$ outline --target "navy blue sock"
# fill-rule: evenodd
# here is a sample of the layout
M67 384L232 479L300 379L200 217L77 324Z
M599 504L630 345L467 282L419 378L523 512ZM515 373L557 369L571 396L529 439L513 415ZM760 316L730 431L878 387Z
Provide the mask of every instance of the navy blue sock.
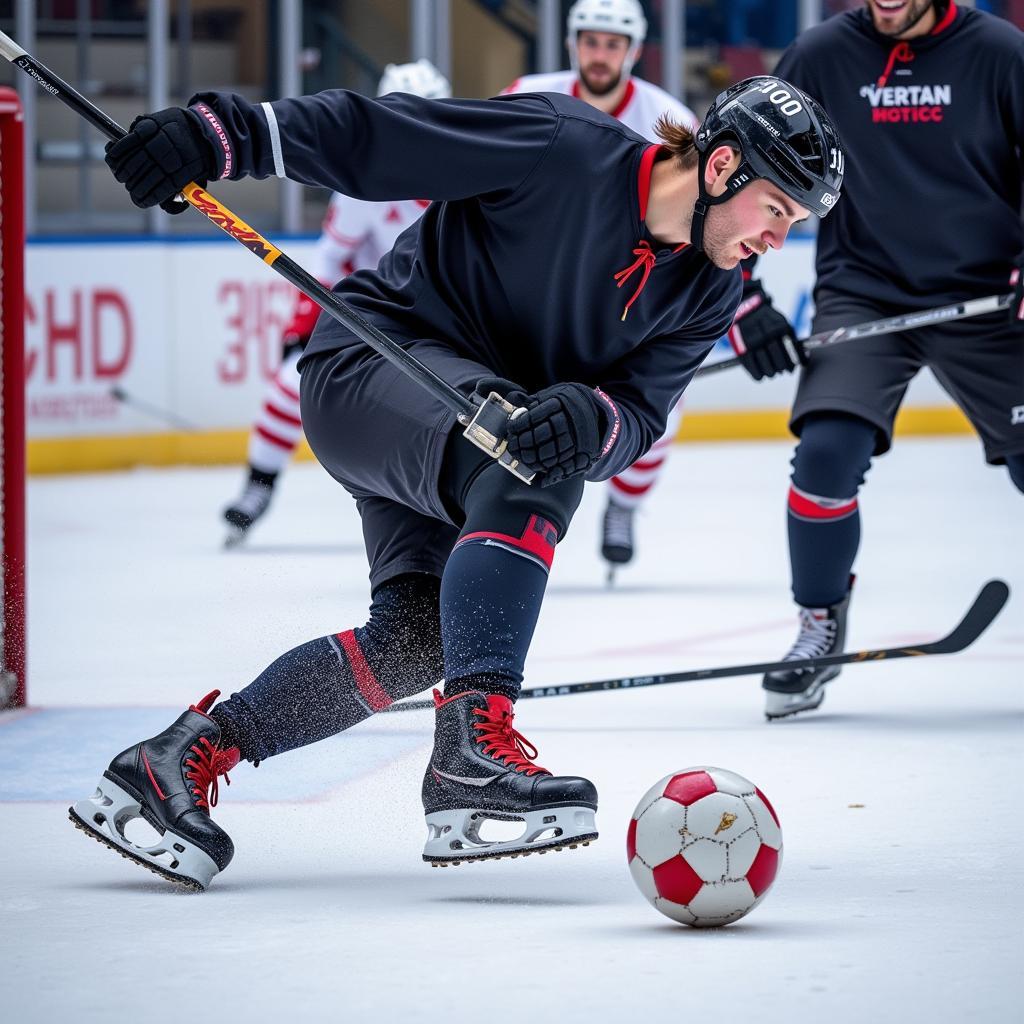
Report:
M439 683L442 672L439 608L439 579L426 574L408 574L386 581L375 590L367 625L307 642L279 657L248 686L214 707L210 714L220 727L224 746L238 746L243 758L255 762L325 738L351 727L397 700Z
M455 519L465 516L461 532L442 576L440 610L446 697L472 689L516 699L522 682L524 665L540 611L557 542L564 536L583 493L583 478L574 478L549 487L528 486L465 443L463 438L454 435L447 452L446 494Z
M849 589L850 574L859 545L861 530L857 492L870 465L876 442L876 428L861 418L837 413L810 414L803 422L800 442L794 455L787 515L793 592L795 602L805 607L827 607L840 601Z
M520 536L490 531L463 531L446 565L441 587L441 618L444 653L445 696L476 688L516 700L523 677L523 667L540 611L558 535L552 523L532 514Z

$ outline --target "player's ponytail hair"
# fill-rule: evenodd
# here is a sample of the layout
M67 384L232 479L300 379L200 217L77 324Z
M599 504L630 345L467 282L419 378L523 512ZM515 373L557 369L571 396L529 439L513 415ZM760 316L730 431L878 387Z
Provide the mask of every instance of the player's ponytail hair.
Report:
M667 114L661 114L655 125L655 132L676 159L681 169L686 170L695 169L698 165L698 152L695 145L694 133L684 125L675 121Z

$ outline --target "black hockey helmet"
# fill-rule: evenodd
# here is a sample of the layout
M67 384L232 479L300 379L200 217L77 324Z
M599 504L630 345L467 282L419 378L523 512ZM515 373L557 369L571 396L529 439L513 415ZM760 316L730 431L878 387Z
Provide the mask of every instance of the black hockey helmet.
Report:
M695 206L691 236L694 247L702 248L704 221L708 207L724 202L757 177L771 181L786 195L819 217L824 217L838 201L843 177L844 157L837 131L819 103L796 87L772 76L755 76L729 87L714 100L694 138L699 155L698 198ZM711 152L724 142L740 150L741 163L727 183L727 190L718 198L709 197L704 187L704 171Z

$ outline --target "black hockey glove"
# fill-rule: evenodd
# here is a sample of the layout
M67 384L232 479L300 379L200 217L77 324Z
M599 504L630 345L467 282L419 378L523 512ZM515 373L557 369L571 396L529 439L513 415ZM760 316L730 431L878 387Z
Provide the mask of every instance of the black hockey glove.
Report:
M124 138L107 144L105 160L119 182L125 185L134 204L144 209L159 205L169 213L180 213L190 205L174 198L186 184L194 181L202 187L218 174L216 152L204 131L198 114L185 108L169 108L136 118Z
M795 340L793 330L787 319L775 309L759 281L752 280L744 283L743 295L728 336L732 348L749 374L756 380L791 371L806 361L803 350Z
M1024 320L1024 254L1018 257L1010 278L1009 283L1013 291L1012 300L1009 307L1008 314L1011 322L1019 323Z
M513 405L527 409L510 420L507 437L508 452L530 472L542 474L538 482L543 486L549 486L588 471L603 452L612 407L593 389L578 383L556 384L529 395L512 383L496 378L486 378L477 383L477 393L483 397L495 390Z

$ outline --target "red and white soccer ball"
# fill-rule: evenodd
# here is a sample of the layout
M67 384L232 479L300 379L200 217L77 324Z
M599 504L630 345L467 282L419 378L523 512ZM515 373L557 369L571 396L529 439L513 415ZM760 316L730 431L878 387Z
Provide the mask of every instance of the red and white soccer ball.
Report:
M774 881L782 858L782 836L778 817L764 794L752 783L737 774L715 767L695 767L666 776L645 793L633 814L626 839L630 872L639 889L655 908L675 921L697 927L722 926L743 917L761 901Z

